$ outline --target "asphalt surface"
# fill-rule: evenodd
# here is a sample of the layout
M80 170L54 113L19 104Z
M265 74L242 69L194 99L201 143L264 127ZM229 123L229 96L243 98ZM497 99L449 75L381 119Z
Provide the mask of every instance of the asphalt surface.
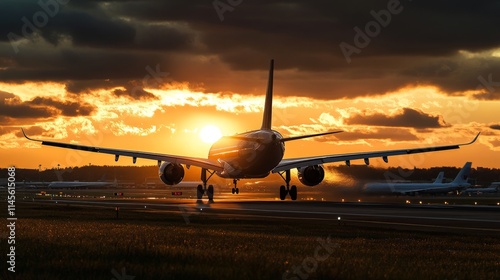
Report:
M297 201L255 200L217 199L213 204L205 200L199 201L191 199L61 199L36 199L26 203L66 205L74 205L115 209L119 207L119 211L154 211L179 214L186 218L195 215L208 215L218 218L261 219L284 219L293 220L299 223L309 221L316 221L341 225L346 225L407 230L448 232L460 233L464 232L500 235L500 206L468 206L367 203L359 203L353 202L347 203L319 201Z

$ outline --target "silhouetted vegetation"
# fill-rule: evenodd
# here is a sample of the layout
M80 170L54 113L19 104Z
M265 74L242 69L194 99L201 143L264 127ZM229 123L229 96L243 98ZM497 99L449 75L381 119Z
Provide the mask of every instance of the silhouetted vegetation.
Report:
M66 181L111 181L115 180L124 181L131 181L138 185L144 183L147 178L158 178L158 166L96 166L90 165L78 167L45 169L39 172L37 169L16 169L16 180L21 181L57 181L61 180ZM377 168L371 166L361 165L354 165L350 166L342 165L337 166L327 166L327 169L340 173L355 180L383 181L388 179L393 180L425 181L428 182L433 180L437 176L439 172L444 171L447 181L452 181L461 168L457 167L440 167L424 168L404 169L399 167ZM500 181L500 169L478 167L472 169L471 176L471 183L487 185L491 182ZM184 180L189 181L196 181L200 180L200 168L185 169L186 175ZM0 178L5 177L7 173L6 169L0 169Z

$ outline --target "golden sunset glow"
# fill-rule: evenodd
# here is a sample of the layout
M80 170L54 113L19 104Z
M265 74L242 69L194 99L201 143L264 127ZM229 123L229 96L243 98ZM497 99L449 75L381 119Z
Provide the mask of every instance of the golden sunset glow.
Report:
M222 134L219 128L213 125L205 125L201 130L199 134L200 139L204 142L207 143L211 143L209 144L216 142L222 135Z
M21 127L33 138L114 148L201 157L206 157L211 145L219 137L257 129L261 126L270 58L275 60L272 127L287 137L343 129L340 134L287 142L285 158L372 151L469 142L479 132L483 132L476 143L457 150L425 154L425 156L390 157L388 166L427 167L440 165L461 167L465 161L474 161L474 166L500 167L500 120L498 116L500 105L500 45L489 35L482 36L498 18L490 18L491 22L473 21L474 25L455 33L445 29L447 13L463 16L458 10L434 9L430 6L418 7L432 13L438 24L426 21L407 10L392 19L398 22L380 30L383 36L374 36L365 47L356 46L354 28L366 24L360 17L376 7L346 2L336 2L313 5L302 2L289 6L245 4L222 23L216 13L209 15L211 4L190 5L187 1L185 8L193 13L181 13L177 16L161 12L166 7L144 4L137 10L133 1L120 1L86 7L70 2L60 7L48 25L36 30L33 38L24 38L22 17L32 17L18 9L11 9L15 16L6 18L6 32L18 35L0 42L0 147L1 167L12 165L27 167L79 166L89 164L131 164L126 160L115 161L112 157L40 146L23 138ZM347 44L357 49L348 55L338 46ZM80 21L64 22L76 14L81 15ZM26 11L41 10L34 1ZM138 160L137 165L156 164L147 160ZM386 166L381 160L373 160L371 164ZM257 18L245 13L259 10ZM102 25L86 29L89 23ZM473 14L481 10L465 9Z
M477 157L487 152L493 155L500 152L499 143L500 139L490 127L496 120L495 110L500 107L500 101L469 100L466 96L448 96L435 88L418 86L405 88L376 98L361 97L350 100L321 100L305 97L286 98L278 95L274 98L273 127L287 137L321 132L334 129L341 129L345 132L331 137L296 141L287 143L287 157L342 153L411 147L438 144L461 143L470 141L478 131L484 131L477 143L453 152L442 152L423 156L390 158L389 165L420 166L448 165L467 161L476 158L477 165L495 167L499 164L495 157ZM206 157L211 144L221 137L219 125L223 125L225 136L256 129L260 126L264 97L260 95L243 97L193 91L183 87L178 89L166 88L150 91L159 99L131 101L125 98L113 98L112 93L102 89L88 96L84 102L96 105L94 112L89 116L57 116L32 122L28 119L18 124L4 127L7 131L0 136L2 155L9 159L4 165L13 164L34 167L40 164L49 168L57 165L68 166L87 164L114 164L112 157L40 146L21 137L19 127L25 127L31 137L110 147L116 147L116 143L120 143L120 148ZM424 128L388 127L375 123L368 125L363 122L379 118L383 114L397 118L404 116L402 108L420 108L413 112L424 116L440 128ZM0 87L18 92L19 100L9 99L10 104L32 100L34 96L52 92L51 99L63 95L63 85L59 83L15 85L0 83ZM213 119L218 125L209 124L200 128L197 124L207 119ZM386 166L381 160L372 160L373 165ZM152 163L146 160L139 160L137 164L146 165ZM115 164L129 165L130 161L122 160Z

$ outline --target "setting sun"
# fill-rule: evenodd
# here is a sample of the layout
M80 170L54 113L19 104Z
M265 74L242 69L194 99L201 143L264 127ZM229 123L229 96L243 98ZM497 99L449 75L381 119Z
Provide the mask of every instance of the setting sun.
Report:
M219 128L215 126L211 125L206 125L206 126L202 128L199 134L200 139L204 142L207 143L211 143L209 144L216 142L220 137L221 139L222 134Z

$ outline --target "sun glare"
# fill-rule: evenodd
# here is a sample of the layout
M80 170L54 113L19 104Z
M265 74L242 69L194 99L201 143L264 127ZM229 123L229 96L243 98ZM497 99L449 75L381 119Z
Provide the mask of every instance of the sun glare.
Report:
M207 143L211 143L209 144L216 142L220 137L221 139L222 134L219 128L215 126L211 125L206 125L206 126L202 128L199 134L199 136L203 142Z

